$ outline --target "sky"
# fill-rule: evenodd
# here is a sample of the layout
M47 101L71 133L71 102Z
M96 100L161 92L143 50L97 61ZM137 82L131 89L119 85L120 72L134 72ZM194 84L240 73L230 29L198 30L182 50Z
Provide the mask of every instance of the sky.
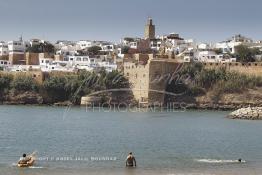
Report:
M148 17L153 18L153 21L156 26L156 35L168 34L172 32L179 33L182 38L189 39L195 39L199 42L213 42L222 41L236 34L242 34L255 40L262 40L262 15L261 10L262 4L262 0L0 0L0 41L17 40L21 34L24 39L39 38L52 41L61 40L72 40L76 41L81 39L100 40L105 40L117 42L124 37L143 37L144 33L144 27Z

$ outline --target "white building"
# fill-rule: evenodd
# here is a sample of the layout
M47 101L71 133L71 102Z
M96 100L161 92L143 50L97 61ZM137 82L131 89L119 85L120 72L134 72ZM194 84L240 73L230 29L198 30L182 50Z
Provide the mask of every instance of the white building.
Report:
M6 68L11 66L11 65L10 61L4 60L0 60L0 68Z
M116 48L117 47L113 44L104 44L106 45L101 45L102 51L109 52L114 52Z
M7 56L9 52L8 51L8 45L4 42L0 42L0 56Z
M25 46L23 41L10 41L9 40L8 45L9 54L24 54L25 50Z
M121 39L120 43L122 44L120 45L127 46L133 49L137 49L138 45L141 40L141 38L135 38L128 37Z
M84 69L88 71L92 71L97 70L101 68L105 68L106 71L110 72L117 69L117 65L114 63L106 61L104 61L98 58L91 58L88 56L68 56L64 58L64 62L67 62L68 65L77 69Z
M213 51L200 51L196 52L194 57L194 61L205 62L215 63L232 62L236 62L236 58L233 58L227 57L222 54L217 54Z
M210 44L205 43L201 43L199 44L198 44L197 48L200 50L208 50L213 49L212 45Z
M30 45L30 46L39 45L40 43L44 43L39 39L32 39L29 41Z
M76 45L66 45L64 46L63 46L58 50L56 52L57 55L73 55L77 54L78 46Z
M152 50L154 50L158 51L162 48L165 47L166 51L170 52L174 52L176 54L180 54L186 51L191 49L188 48L195 48L195 41L192 39L186 40L180 37L179 34L173 33L169 33L171 34L161 36L157 36L156 39L152 39L150 45Z
M234 36L230 39L229 40L218 43L217 42L215 47L218 49L221 49L223 53L230 53L234 54L236 53L235 48L235 47L244 44L242 45L246 45L249 46L253 44L253 40L249 38L247 38L241 35L236 35Z
M81 40L77 42L76 45L82 50L86 49L93 46L93 42L89 40Z
M111 72L115 70L117 70L117 65L115 63L105 62L98 62L98 66L101 68L104 68L107 72Z

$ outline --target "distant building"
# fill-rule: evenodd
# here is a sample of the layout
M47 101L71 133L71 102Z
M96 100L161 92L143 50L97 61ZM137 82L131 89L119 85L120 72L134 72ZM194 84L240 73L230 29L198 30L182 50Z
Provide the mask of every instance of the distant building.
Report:
M0 68L6 68L12 65L11 64L8 60L7 60L0 60Z
M0 42L0 59L5 58L6 59L7 58L9 53L8 49L8 45L4 42Z
M155 25L153 25L153 20L150 18L149 18L145 27L145 39L154 39L155 37Z
M93 46L93 42L89 40L81 40L76 43L77 45L81 50L86 49Z
M120 45L127 46L133 49L137 49L137 47L139 43L142 39L140 38L124 37L126 38L121 39L120 43L122 44Z
M9 54L24 54L25 50L25 46L23 41L10 41L9 40L8 45Z
M232 37L232 38L222 42L217 43L215 47L218 49L220 49L224 52L222 53L230 53L234 54L236 51L235 52L235 47L244 44L242 45L252 46L254 44L252 39L245 37L241 35L236 35Z

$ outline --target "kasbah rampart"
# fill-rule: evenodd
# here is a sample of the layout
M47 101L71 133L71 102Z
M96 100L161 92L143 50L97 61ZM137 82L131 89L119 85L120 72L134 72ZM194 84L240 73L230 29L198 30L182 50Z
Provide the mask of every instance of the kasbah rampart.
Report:
M132 85L132 90L134 97L139 103L146 104L151 104L156 103L163 104L166 93L166 89L171 80L176 78L176 74L181 68L185 64L192 64L180 62L176 58L164 57L158 57L157 55L149 54L135 54L125 59L123 66L124 74L129 80ZM252 63L244 64L236 62L234 63L203 63L206 68L215 69L223 67L228 71L236 71L244 74L251 75L262 76L262 63Z
M173 54L168 54L164 52L157 54L139 54L125 55L123 61L123 69L124 74L129 80L132 85L132 91L136 100L141 104L147 105L160 104L165 104L165 99L167 86L171 83L171 81L176 79L177 73L183 66L185 64L192 64L184 62L182 58ZM217 69L223 67L228 71L232 71L237 72L248 75L262 76L262 62L242 63L238 62L220 63L210 63L206 62L201 64L203 64L205 68L212 69ZM145 28L145 39L151 40L155 38L155 27L152 23L152 21L150 18L149 21Z

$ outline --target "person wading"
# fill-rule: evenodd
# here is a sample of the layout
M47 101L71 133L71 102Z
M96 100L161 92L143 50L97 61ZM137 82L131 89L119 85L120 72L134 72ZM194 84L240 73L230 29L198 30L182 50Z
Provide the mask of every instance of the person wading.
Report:
M136 160L132 153L133 152L130 152L127 157L126 160L126 167L136 167Z

